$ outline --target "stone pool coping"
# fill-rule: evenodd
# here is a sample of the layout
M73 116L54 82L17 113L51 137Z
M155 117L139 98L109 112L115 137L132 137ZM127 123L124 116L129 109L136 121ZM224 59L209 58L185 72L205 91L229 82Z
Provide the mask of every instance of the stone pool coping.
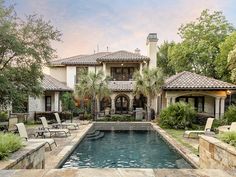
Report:
M156 130L164 139L165 140L172 146L175 147L173 148L179 152L177 153L180 153L185 159L191 163L194 168L198 168L200 167L199 162L199 157L195 154L190 151L192 150L190 150L186 147L180 143L178 142L173 138L164 130L154 123L151 123L152 126L154 130Z
M25 146L19 150L13 153L5 160L0 161L0 170L2 170L14 168L14 166L23 161L23 159L27 158L27 157L32 155L34 153L38 151L39 149L44 148L45 144L45 142L25 142L24 144Z
M65 177L191 177L198 177L202 176L207 177L233 177L234 174L221 170L217 169L144 169L138 168L140 169L128 168L103 168L105 169L97 168L83 168L81 169L58 169L36 170L0 170L0 176L3 177L18 177L22 176L29 177Z

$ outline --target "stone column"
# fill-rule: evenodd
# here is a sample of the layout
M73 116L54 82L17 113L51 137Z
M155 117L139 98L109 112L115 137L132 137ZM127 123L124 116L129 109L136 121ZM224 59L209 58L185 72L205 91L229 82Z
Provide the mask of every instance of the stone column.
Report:
M130 97L130 101L129 108L131 110L133 110L133 100L135 99L131 98Z
M59 111L59 92L55 92L54 95L54 111Z
M103 62L103 72L105 78L106 76L106 63Z
M167 97L167 103L166 107L168 107L171 103L171 97Z
M171 104L174 104L176 101L176 97L171 97Z
M115 111L115 98L113 97L111 97L111 109Z
M97 113L100 113L100 101L97 97Z
M215 99L215 118L218 119L219 117L220 111L219 113L220 109L219 111L220 105L220 99L221 98L217 97Z
M221 100L221 104L220 102L221 107L220 112L220 116L221 118L224 114L225 108L225 97L222 97Z

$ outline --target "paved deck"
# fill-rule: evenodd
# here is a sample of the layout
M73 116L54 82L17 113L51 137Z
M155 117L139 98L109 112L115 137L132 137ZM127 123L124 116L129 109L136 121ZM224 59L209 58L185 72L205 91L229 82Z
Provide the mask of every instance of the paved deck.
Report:
M233 175L221 170L213 169L127 169L117 168L111 169L113 168L107 169L85 168L83 169L61 169L39 170L4 170L0 171L0 176L3 177L23 177L21 176L28 177L232 177Z

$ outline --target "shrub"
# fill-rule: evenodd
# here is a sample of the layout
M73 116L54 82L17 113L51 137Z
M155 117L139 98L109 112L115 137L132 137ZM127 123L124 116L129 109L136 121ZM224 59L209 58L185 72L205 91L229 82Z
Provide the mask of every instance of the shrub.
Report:
M22 141L22 139L18 136L14 134L10 133L5 133L7 134L0 133L0 160L4 159L9 156L9 154L14 152L21 148L23 146Z
M218 138L224 142L236 147L236 132L226 132L221 134L220 135L219 133Z
M3 111L0 111L0 122L8 121L8 116L7 112Z
M100 120L103 121L122 121L120 122L125 121L135 121L135 120L134 116L128 115L113 115L109 117L105 117L105 119Z
M162 127L169 128L181 129L192 128L192 121L196 116L196 112L192 106L191 105L184 102L177 102L179 103L172 104L166 108L161 111L160 118L159 122Z
M223 119L225 119L227 123L227 124L231 124L232 122L236 122L236 106L234 105L230 105L232 106L229 106L227 110L224 114Z
M35 115L35 122L41 123L40 119L38 118L42 117L46 117L47 121L50 123L56 123L56 119L54 113L56 112L36 112ZM70 120L71 120L72 114L73 113L67 112L58 112L61 119L61 121Z

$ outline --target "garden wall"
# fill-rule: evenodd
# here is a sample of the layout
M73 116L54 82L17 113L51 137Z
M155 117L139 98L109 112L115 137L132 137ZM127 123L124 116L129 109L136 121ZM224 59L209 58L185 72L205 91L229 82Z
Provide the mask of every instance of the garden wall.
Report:
M212 137L204 136L206 135L201 135L199 141L199 153L200 159L199 164L200 162L200 168L218 169L229 170L235 170L236 168L236 148L217 139Z
M0 162L0 170L7 169L43 169L45 165L45 143L40 142L39 144L38 142L36 143L31 142L26 144L26 146L12 154L10 156L8 159L1 161Z

